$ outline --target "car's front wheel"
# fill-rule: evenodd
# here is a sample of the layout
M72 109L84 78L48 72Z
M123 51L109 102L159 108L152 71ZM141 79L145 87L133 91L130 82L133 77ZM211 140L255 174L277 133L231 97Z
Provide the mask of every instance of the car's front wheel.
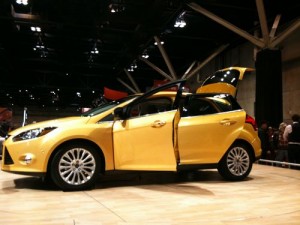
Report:
M96 150L92 146L84 144L71 144L60 148L54 156L52 161L50 170L51 177L57 186L64 190L81 190L89 188L93 186L100 172L100 157Z
M236 181L245 179L249 174L252 168L252 162L251 158L250 153L247 147L241 144L236 144L230 147L230 148L223 157L219 163L218 168L219 173L226 179L229 180Z

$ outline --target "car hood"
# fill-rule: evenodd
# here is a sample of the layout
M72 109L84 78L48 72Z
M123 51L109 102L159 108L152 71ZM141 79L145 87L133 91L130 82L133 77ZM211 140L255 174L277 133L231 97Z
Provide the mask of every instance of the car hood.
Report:
M77 116L79 117L68 117L51 120L44 121L26 125L26 126L18 128L14 130L9 133L11 135L15 135L25 131L31 130L32 129L50 127L56 127L67 126L70 124L74 125L74 124L78 123L78 124L82 123L81 124L87 123L89 121L90 117L83 117Z
M236 98L238 84L243 78L245 73L248 72L254 71L255 70L251 68L241 67L230 67L220 70L216 71L212 76L209 76L197 90L196 92L199 93L226 93L231 95Z

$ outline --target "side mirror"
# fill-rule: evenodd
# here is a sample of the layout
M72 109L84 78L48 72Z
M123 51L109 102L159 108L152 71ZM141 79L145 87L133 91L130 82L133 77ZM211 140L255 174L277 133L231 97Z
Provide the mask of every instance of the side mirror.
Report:
M115 120L123 120L127 119L126 110L126 108L118 107L114 110L114 116Z

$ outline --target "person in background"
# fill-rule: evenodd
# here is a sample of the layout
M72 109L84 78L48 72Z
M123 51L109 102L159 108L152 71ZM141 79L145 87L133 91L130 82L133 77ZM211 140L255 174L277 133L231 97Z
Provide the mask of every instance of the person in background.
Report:
M277 141L276 138L276 129L274 129L274 128L270 126L269 125L267 133L268 131L269 142L269 146L268 151L270 151L270 153L268 157L268 159L273 160L275 159L275 149L277 144L276 141Z
M288 160L288 143L283 137L284 132L287 125L285 122L281 122L283 123L280 123L276 136L278 141L276 147L277 145L276 150L277 150L276 153L275 161L278 161L283 162L283 161L287 162Z
M285 141L288 141L288 157L289 163L296 163L300 165L300 116L299 114L296 114L292 115L292 124L287 125L284 131L283 137ZM297 167L291 166L291 168L300 169L300 167Z
M261 141L261 145L262 151L261 159L267 159L267 153L270 147L269 137L268 130L268 125L267 121L263 120L262 122L261 120L260 126L258 130L258 135Z

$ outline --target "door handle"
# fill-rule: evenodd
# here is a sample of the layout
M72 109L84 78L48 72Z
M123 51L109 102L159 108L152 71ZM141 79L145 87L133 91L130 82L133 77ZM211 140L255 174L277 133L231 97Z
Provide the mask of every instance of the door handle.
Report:
M221 120L220 123L221 125L228 126L232 125L236 123L236 121L234 121L227 119L223 119L225 120Z
M166 123L165 121L157 120L153 122L152 127L156 128L164 126Z

